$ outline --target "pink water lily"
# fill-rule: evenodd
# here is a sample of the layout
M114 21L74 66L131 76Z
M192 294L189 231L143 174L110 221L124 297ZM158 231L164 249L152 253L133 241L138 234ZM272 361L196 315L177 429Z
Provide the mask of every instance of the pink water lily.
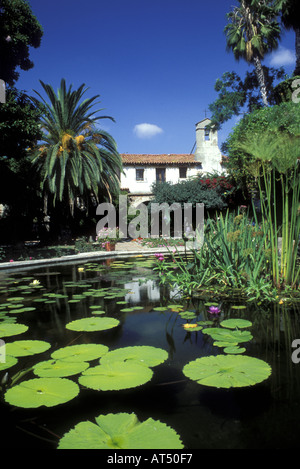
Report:
M212 314L219 314L221 312L220 308L219 308L216 306L210 306L209 309L209 313Z

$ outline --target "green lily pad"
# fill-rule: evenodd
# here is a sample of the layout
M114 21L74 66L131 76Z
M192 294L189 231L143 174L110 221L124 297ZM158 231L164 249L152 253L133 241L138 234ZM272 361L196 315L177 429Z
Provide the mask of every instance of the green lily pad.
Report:
M44 341L34 340L21 340L6 344L6 354L11 355L17 357L33 355L39 353L41 353L47 350L51 347L50 343Z
M35 408L43 406L50 407L55 406L70 401L78 395L79 391L79 386L74 382L65 378L35 378L23 382L7 390L4 396L5 401L12 405L25 408Z
M174 429L168 426L164 423L150 418L143 422L139 422L135 414L120 413L116 414L99 415L95 418L96 424L89 421L81 422L62 437L59 442L58 449L158 449L182 449L183 445L179 436Z
M249 321L244 319L235 318L231 319L224 320L219 324L223 327L226 327L231 329L240 328L246 328L252 326L252 322Z
M234 305L230 307L233 309L240 309L238 310L242 309L246 309L246 306L244 305Z
M89 364L83 361L72 362L65 360L58 360L52 359L54 360L49 360L37 363L33 368L33 373L41 378L62 377L66 377L78 374L85 370L89 367Z
M259 359L243 355L218 355L199 358L185 365L182 372L189 378L202 385L220 388L241 387L254 385L263 381L268 378L271 373L271 367L265 362Z
M91 367L82 373L78 380L80 384L89 388L96 390L100 390L104 391L109 390L118 390L132 388L143 384L151 380L153 373L151 369L145 366L133 362L131 363L122 361L124 362L110 362L93 367Z
M67 329L75 331L85 331L89 332L106 330L110 329L119 325L119 320L114 318L106 317L104 318L85 318L69 322L66 326Z
M8 312L11 314L16 314L23 313L24 311L24 309L23 308L19 308L17 309L10 309Z
M24 300L24 297L11 297L7 299L9 300L7 301L12 301L12 302L16 301L20 301Z
M194 312L190 311L186 311L184 312L180 312L179 315L181 318L186 319L192 319L196 317L196 314Z
M182 305L174 304L170 304L167 306L169 309L181 311L185 309L184 308Z
M233 346L234 345L224 348L224 352L230 354L240 354L245 352L246 350L245 348L237 346Z
M62 359L65 361L75 362L80 361L90 361L99 358L108 352L108 347L104 345L100 344L79 344L81 345L66 346L68 347L61 348L52 353L51 357L55 359Z
M2 371L11 367L17 364L18 360L17 358L12 356L7 355L5 356L5 360L2 364L2 362L0 362L0 371ZM2 359L2 356L1 357Z
M215 340L219 342L225 342L233 344L237 344L241 342L246 342L250 341L253 337L251 333L249 331L231 330L220 328L207 328L203 330L203 332L209 335Z
M22 324L5 322L0 324L0 338L11 336L18 335L27 331L28 330L28 326Z
M232 342L225 342L217 341L213 343L214 346L221 347L228 347L232 346L233 347L238 345L238 343Z
M137 363L143 365L150 367L156 366L164 362L168 358L168 354L165 350L158 348L150 346L130 346L117 349L109 352L102 357L100 361L101 364L106 364L116 362Z

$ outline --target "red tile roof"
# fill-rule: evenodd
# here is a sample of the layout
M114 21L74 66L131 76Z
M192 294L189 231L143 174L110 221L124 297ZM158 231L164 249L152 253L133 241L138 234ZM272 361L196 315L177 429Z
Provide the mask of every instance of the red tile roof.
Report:
M195 160L194 154L121 154L122 161L124 165L132 165L139 164L143 165L162 164L172 165L179 164L191 165L201 164L201 162Z

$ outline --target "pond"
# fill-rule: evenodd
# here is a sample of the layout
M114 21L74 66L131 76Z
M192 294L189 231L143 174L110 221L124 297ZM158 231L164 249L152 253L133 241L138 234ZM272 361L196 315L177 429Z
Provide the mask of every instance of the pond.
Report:
M62 438L81 422L88 421L94 424L98 416L118 413L135 415L140 423L152 418L158 426L160 421L172 430L171 441L181 441L170 448L200 449L297 448L300 416L300 365L292 360L292 342L300 337L299 307L283 305L248 305L235 300L218 301L219 314L210 314L209 308L214 298L182 300L176 289L170 291L159 285L157 273L153 271L154 257L138 257L124 260L112 259L0 274L0 337L5 343L5 363L0 363L0 406L2 427L1 444L7 448L58 448ZM198 382L185 366L202 357L221 357L254 357L263 365L262 375L256 384L228 388ZM70 346L86 346L94 344L98 354L70 360ZM99 364L111 372L99 391L94 381L94 372L99 370ZM217 328L224 332L227 319L243 319L245 323L233 322L223 340L207 331ZM40 381L38 387L28 389L27 383L43 379L48 381L44 389ZM245 334L237 345L227 336L232 333ZM59 387L62 380L71 383L69 391ZM122 357L119 349L131 354L130 359ZM92 327L100 318L101 327L96 330ZM225 364L221 372L228 376L228 368ZM139 354L141 350L147 354L141 358ZM49 380L56 386L48 387ZM147 440L152 435L147 429Z

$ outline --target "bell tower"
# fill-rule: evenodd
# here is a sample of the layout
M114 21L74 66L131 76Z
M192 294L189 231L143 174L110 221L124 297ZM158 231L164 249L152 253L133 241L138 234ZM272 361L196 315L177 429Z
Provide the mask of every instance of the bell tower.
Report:
M202 168L204 173L216 172L220 173L223 171L221 165L222 155L220 150L218 146L218 133L216 130L212 130L208 127L211 122L210 118L206 118L196 124L196 143L195 160L202 163Z

